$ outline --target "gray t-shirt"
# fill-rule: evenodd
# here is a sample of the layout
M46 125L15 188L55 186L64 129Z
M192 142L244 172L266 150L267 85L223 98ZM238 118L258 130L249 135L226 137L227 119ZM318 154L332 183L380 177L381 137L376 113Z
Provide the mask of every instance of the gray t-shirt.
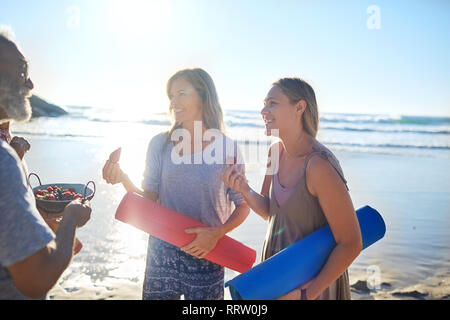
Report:
M236 159L239 171L244 172L245 168L236 142L222 134L210 144L202 152L187 154L181 158L174 156L176 149L171 142L167 140L168 133L162 133L155 136L149 143L143 182L142 186L145 191L154 192L158 195L162 205L209 226L219 226L225 223L231 215L235 206L241 205L245 200L241 194L226 187L221 179L221 174L230 160Z
M23 299L29 299L18 291L13 282L7 267L23 260L46 246L55 236L38 212L35 205L35 199L31 188L27 187L26 178L20 161L15 151L4 141L0 141L0 300Z

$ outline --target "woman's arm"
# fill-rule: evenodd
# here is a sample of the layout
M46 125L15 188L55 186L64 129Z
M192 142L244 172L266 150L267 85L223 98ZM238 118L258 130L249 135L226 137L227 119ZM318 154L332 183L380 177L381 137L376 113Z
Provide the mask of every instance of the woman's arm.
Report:
M249 205L252 210L259 215L262 219L267 220L269 219L270 213L270 201L269 197L262 194L259 194L253 190L249 188L249 192L243 193L244 198Z
M360 228L352 202L349 194L344 183L336 171L329 162L319 157L313 157L309 163L306 177L308 190L313 196L317 197L321 207L325 215L334 237L336 245L328 258L326 263L317 276L305 285L287 294L286 297L300 297L300 289L306 288L307 298L312 300L317 298L320 294L343 274L360 253L362 249L362 242Z
M129 178L127 174L125 174L122 170L120 181L127 192L134 192L142 196L144 196L144 191L134 185L130 178ZM118 170L121 170L119 165L117 162L116 166Z
M235 209L232 214L226 222L221 226L219 228L221 236L222 237L233 230L244 222L250 212L250 210L247 204L245 203L244 203L235 208Z
M226 186L241 193L244 197L247 203L254 212L261 216L264 220L268 220L270 215L270 197L269 193L272 175L274 172L274 168L277 167L275 162L280 159L271 156L275 155L279 156L281 145L281 143L276 143L269 148L268 157L267 168L260 194L251 189L248 184L245 174L238 171L235 165L231 166L231 165L226 168L222 175L222 179Z
M261 190L261 194L259 194L250 188L244 173L238 171L235 165L231 166L228 166L222 174L222 179L226 186L241 193L244 197L247 203L254 212L261 216L264 220L268 220L270 216L270 197L269 193L272 174L274 174L279 162L279 157L282 146L281 141L271 146L268 152L268 157L266 173Z
M267 220L269 216L269 198L266 196L258 194L249 187L245 174L238 171L236 165L229 165L224 171L221 176L224 183L227 187L232 189L242 194L246 202L250 207L254 211L258 214L265 220Z
M139 188L135 185L133 183L126 173L121 169L119 163L115 163L107 160L103 169L103 177L107 183L113 184L122 183L123 187L125 188L127 192L134 192L151 200L157 202L158 198L157 194L154 192L150 192L143 190Z

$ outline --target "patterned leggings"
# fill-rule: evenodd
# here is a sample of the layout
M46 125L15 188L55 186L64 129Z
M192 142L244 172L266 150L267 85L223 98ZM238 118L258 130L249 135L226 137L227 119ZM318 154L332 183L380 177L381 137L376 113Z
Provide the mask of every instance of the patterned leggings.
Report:
M179 248L157 238L151 237L149 239L146 268L142 298L145 300L170 300L179 299L183 293L186 300L223 300L224 292L224 267L203 259L199 259L184 252Z

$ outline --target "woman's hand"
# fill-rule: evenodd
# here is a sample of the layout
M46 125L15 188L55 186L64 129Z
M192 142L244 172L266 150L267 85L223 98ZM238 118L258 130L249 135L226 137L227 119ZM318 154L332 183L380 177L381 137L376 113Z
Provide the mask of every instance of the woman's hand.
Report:
M150 199L156 202L157 196L153 192L148 193L135 186L126 173L120 168L120 164L117 162L120 160L121 148L119 148L113 152L112 152L108 160L106 161L102 170L103 179L109 184L115 185L116 184L121 183L127 192L134 192L140 195L145 196Z
M30 149L30 145L27 140L21 137L15 136L11 139L10 145L16 152L21 160L22 160L26 152L28 152Z
M221 176L222 180L227 187L232 189L243 194L243 195L247 194L250 190L247 179L246 180L245 174L239 172L237 169L236 165L228 165L226 169L222 172Z
M119 163L112 162L111 160L107 160L103 168L103 178L108 184L112 184L112 185L123 182L124 174L124 173L120 167Z
M276 299L279 300L301 300L301 291L302 289L306 289L310 286L314 279L311 280L298 288L297 288L286 294ZM308 295L308 291L306 295L307 296L307 300L311 300L311 299Z
M192 242L185 246L180 249L185 252L190 254L200 259L205 257L210 251L214 249L219 239L225 236L220 228L208 227L198 227L196 228L189 228L185 230L186 233L191 234L197 234L196 238Z

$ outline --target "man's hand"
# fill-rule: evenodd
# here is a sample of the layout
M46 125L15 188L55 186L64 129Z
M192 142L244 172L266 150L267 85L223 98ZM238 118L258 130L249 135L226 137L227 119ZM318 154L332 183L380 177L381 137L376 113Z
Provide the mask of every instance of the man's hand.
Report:
M90 206L90 202L87 200L82 203L80 199L78 198L69 203L64 210L63 215L63 219L75 219L77 227L81 227L85 225L90 218L92 210Z
M57 228L56 239L53 240L43 248L34 253L22 260L8 267L9 272L17 289L26 296L37 299L43 297L55 284L70 262L74 252L74 243L76 227L81 227L89 220L91 212L89 201L82 203L80 199L76 199L67 205L63 213L63 218L60 224L51 224Z
M63 216L63 212L62 212L58 214L51 214L39 208L37 208L39 212L43 218L46 223L55 234L58 230L61 223L61 222L60 218ZM74 255L78 254L81 251L82 245L78 238L75 238L74 251Z
M63 211L59 213L53 214L55 213L49 213L42 209L38 207L37 206L38 211L47 224L51 225L49 224L51 223L58 222L63 216Z
M20 159L21 160L22 160L26 152L28 152L30 149L30 145L27 140L21 137L15 136L11 139L10 145L17 153Z

